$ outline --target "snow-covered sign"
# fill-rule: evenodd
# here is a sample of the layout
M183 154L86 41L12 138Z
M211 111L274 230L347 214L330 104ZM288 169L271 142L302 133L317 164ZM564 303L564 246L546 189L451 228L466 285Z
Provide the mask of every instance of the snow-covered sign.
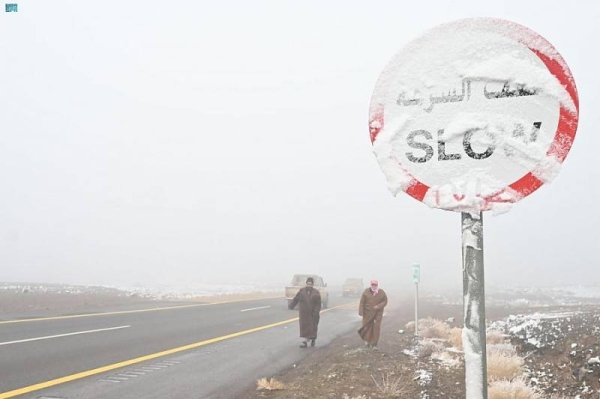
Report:
M403 191L434 208L472 213L490 210L497 212L507 211L513 203L523 198L554 178L572 145L578 122L578 94L573 77L564 59L547 40L527 28L509 21L490 18L476 18L461 20L436 27L410 43L397 54L383 71L375 87L370 108L370 135L378 161L394 194Z

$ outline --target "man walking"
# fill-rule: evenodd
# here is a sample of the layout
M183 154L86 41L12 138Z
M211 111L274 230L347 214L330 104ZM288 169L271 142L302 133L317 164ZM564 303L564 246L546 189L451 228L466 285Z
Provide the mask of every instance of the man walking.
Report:
M312 347L314 347L317 336L318 325L320 320L321 298L319 291L313 287L314 281L312 277L308 277L306 281L306 287L300 289L288 307L292 310L299 303L299 320L301 344L300 345L301 348L306 348L309 340Z
M374 279L371 282L370 288L365 289L361 297L359 305L359 315L362 316L362 327L357 331L364 341L366 346L376 351L380 335L384 307L387 305L387 295L378 285L378 281Z

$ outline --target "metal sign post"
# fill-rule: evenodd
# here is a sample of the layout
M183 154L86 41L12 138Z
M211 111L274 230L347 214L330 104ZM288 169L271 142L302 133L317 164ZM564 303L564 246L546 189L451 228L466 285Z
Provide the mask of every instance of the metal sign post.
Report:
M416 263L413 266L413 281L415 284L415 339L418 346L419 335L418 322L418 284L420 280L420 265Z
M487 370L486 347L485 301L484 278L483 237L483 214L479 213L479 218L473 218L471 214L462 212L462 255L464 323L462 338L465 357L466 393L466 399L487 399Z

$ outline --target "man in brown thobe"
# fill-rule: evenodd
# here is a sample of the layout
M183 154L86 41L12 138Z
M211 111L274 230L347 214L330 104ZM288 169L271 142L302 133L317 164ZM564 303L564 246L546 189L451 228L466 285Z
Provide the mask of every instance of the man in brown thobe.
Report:
M313 287L314 281L312 277L306 279L306 287L300 289L288 307L292 310L299 303L299 316L300 334L301 342L300 347L305 348L307 347L307 341L311 340L311 346L315 347L315 343L317 336L318 324L320 319L321 301L321 297L319 291Z
M376 350L379 339L384 308L387 304L387 296L385 292L379 288L377 280L372 280L370 288L365 289L361 297L359 305L359 315L362 316L362 326L358 331L359 334L364 341L367 347Z

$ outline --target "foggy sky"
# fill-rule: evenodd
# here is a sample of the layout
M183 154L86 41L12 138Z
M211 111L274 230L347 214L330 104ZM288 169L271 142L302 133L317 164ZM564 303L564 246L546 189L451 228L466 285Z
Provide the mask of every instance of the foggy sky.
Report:
M407 195L391 196L372 151L367 123L370 96L383 67L401 47L434 25L464 17L489 16L508 19L526 26L548 39L565 58L576 80L580 101L580 122L574 145L557 178L520 202L506 215L484 215L485 272L487 285L517 285L598 284L599 163L599 93L597 45L600 5L545 1L452 2L246 1L217 2L141 1L28 1L19 1L19 13L0 13L0 281L56 282L117 285L243 282L287 283L293 273L319 273L332 285L348 277L379 278L381 287L409 286L413 262L420 262L423 288L461 284L460 213L431 209Z

